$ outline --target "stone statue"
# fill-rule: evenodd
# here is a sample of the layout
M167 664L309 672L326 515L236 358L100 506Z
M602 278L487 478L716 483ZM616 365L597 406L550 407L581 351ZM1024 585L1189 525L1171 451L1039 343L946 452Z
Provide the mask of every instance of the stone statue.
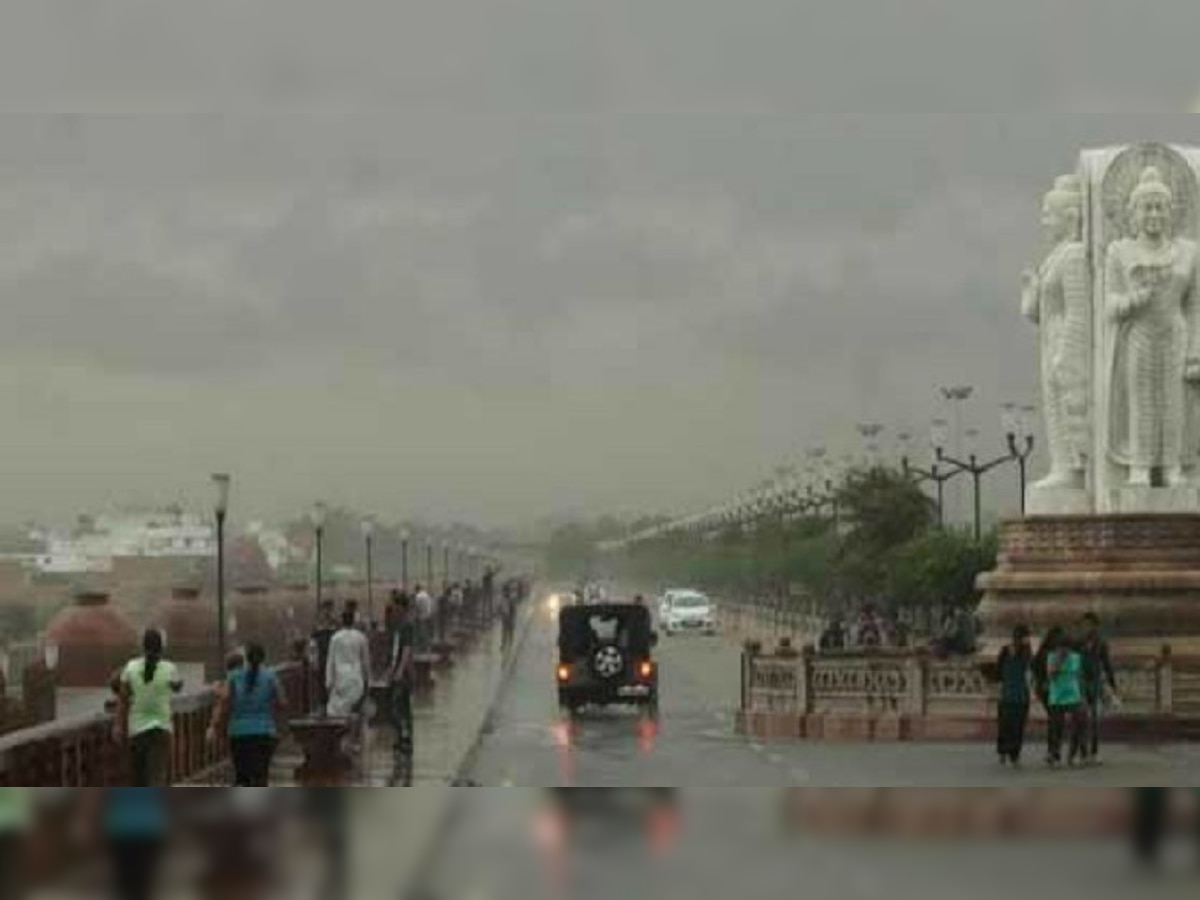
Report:
M1156 166L1145 167L1129 201L1132 235L1110 245L1106 262L1105 308L1117 331L1112 347L1109 422L1109 449L1112 460L1129 468L1128 484L1133 487L1150 487L1154 470L1160 470L1167 487L1185 486L1196 453L1194 416L1189 413L1187 384L1200 382L1200 346L1195 343L1196 243L1172 235L1174 195Z
M1051 466L1049 474L1035 488L1084 488L1091 432L1090 427L1091 293L1088 254L1082 239L1084 201L1082 184L1078 175L1059 178L1044 200L1042 222L1053 248L1038 271L1027 270L1023 275L1022 313L1041 328L1041 380Z

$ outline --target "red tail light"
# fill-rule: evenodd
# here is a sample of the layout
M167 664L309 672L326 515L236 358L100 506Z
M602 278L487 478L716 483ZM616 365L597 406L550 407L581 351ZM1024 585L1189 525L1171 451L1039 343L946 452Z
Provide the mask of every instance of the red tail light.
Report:
M570 680L571 672L570 666L566 664L560 664L557 669L557 677L560 682L566 682Z
M642 662L639 667L639 674L642 679L645 680L652 678L654 671L654 663L648 660Z

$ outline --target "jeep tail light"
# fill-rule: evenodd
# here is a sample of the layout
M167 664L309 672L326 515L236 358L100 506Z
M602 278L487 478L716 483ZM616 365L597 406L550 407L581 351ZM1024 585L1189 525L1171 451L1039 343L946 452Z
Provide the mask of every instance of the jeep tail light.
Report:
M644 680L648 680L653 676L654 670L654 662L647 660L642 662L639 667L639 675Z
M571 667L567 664L560 664L557 669L557 675L558 681L563 682L569 681L571 674Z

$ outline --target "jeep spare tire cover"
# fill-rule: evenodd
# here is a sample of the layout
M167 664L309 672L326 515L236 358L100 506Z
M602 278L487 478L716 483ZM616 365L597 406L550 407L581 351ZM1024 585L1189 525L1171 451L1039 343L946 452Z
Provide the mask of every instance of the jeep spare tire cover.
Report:
M592 658L593 670L597 676L605 680L611 680L621 675L625 667L624 658L620 650L612 644L607 644L597 649Z

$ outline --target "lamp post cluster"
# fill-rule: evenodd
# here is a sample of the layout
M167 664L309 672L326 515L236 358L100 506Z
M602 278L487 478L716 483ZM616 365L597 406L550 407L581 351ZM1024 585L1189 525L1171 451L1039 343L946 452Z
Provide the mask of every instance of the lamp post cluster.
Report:
M973 491L973 530L976 541L982 538L982 481L988 473L1006 464L1015 463L1018 469L1021 514L1025 513L1025 499L1029 461L1035 451L1035 441L1030 424L1036 408L1009 403L1003 406L1002 427L1005 437L1004 452L992 458L982 458L976 449L980 433L977 429L959 430L954 453L947 450L950 439L950 423L944 418L933 419L930 438L934 458L928 468L913 466L906 452L901 462L905 471L920 481L931 482L936 486L936 498L940 525L945 525L945 485L960 475L971 476ZM943 396L955 404L956 422L962 422L958 406L972 395L972 389L968 386L941 389ZM968 443L963 450L964 437Z

